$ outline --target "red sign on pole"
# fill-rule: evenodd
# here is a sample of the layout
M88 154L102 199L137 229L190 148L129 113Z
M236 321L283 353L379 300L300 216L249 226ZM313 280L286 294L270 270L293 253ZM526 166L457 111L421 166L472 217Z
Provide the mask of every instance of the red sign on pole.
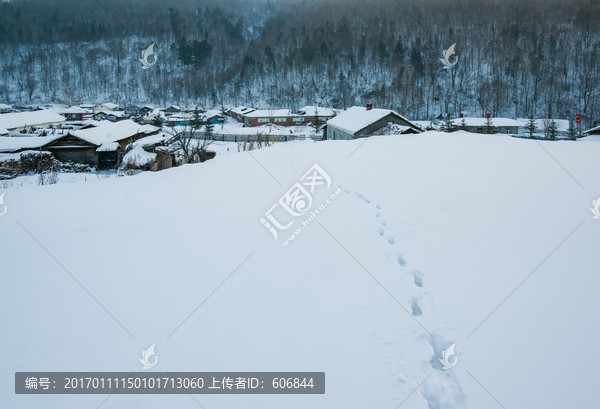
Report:
M577 113L576 116L576 122L577 124L581 124L581 121L582 117L580 113Z

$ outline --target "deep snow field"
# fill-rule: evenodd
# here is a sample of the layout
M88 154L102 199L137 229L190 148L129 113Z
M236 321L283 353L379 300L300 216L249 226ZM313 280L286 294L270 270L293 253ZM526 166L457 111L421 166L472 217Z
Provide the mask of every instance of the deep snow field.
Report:
M594 407L600 382L600 295L600 223L588 209L600 194L600 141L537 142L498 135L429 132L418 135L382 136L352 141L290 142L155 173L44 186L25 184L2 190L7 212L0 220L0 351L0 408L137 408L276 409L317 408L446 409L457 408L554 409ZM325 371L325 395L53 395L15 395L13 373L28 371L140 371L140 352L155 343L159 360L153 371ZM342 192L285 248L258 220L317 162L331 178L330 192L339 187ZM438 358L454 343L458 364L444 371Z

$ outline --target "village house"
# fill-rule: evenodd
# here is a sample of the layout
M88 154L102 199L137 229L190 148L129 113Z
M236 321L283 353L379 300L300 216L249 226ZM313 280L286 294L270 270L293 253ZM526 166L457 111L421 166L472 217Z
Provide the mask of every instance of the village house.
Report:
M487 133L487 122L488 118L468 117L460 117L451 120L454 129L462 129L464 126L466 131L474 133ZM519 135L523 124L521 121L508 118L498 117L494 118L490 117L492 128L491 133L499 133L513 135Z
M304 123L309 123L314 125L321 125L325 123L330 119L337 115L337 111L332 108L321 107L315 106L305 106L297 111L304 119ZM318 124L316 123L318 117Z
M168 116L174 114L179 113L182 111L180 107L178 106L172 105L167 108L162 110L162 112L166 114Z
M600 135L600 126L596 126L596 127L591 128L582 132L583 137L584 136L595 135Z
M159 132L159 128L148 125L141 125L129 120L114 123L105 121L93 127L73 131L50 141L41 147L45 151L51 152L60 162L72 162L86 164L102 169L112 169L119 163L122 151L128 144L140 139Z
M181 113L176 113L171 115L167 117L166 121L168 126L189 126L191 122L194 118L194 114L183 112L179 112Z
M6 104L1 104L0 102L0 114L3 113L7 113L12 112L12 108L11 106Z
M124 120L128 118L126 111L97 111L92 115L92 119L97 121L108 120L106 121L116 122Z
M23 112L0 114L0 129L2 134L9 136L14 136L20 134L33 132L37 129L44 129L61 127L65 124L66 118L53 110L41 110L37 111Z
M105 103L103 103L98 105L94 107L94 112L103 111L121 111L121 108L116 104L109 102Z
M224 123L225 119L219 110L207 110L203 115L203 121L206 123L219 124Z
M334 140L346 140L367 137L387 126L396 125L400 125L402 134L415 133L422 133L423 129L392 110L380 109L374 109L370 103L365 107L355 106L339 114L334 118L329 120L326 125L324 138Z
M230 114L232 118L241 123L245 123L245 116L250 113L256 110L252 108L248 108L244 106L240 106L238 107L233 109L228 113Z
M553 119L557 127L557 137L568 137L569 133L570 125L569 120L563 119ZM540 119L534 119L536 127L534 133L539 134L545 135L548 133L548 129L551 123L552 119L546 119L542 118ZM519 118L518 121L522 123L522 128L520 132L522 134L526 134L529 132L527 128L530 120L526 118Z
M83 102L79 104L79 107L87 111L87 112L91 112L93 111L95 107L93 103Z
M87 115L87 111L77 106L72 106L70 107L60 111L59 113L65 117L67 121L79 121L83 120L84 115Z
M261 126L267 124L272 124L282 126L296 126L304 124L304 117L301 115L294 115L289 109L279 109L275 110L255 110L245 115L244 126L251 127Z
M166 118L166 115L159 109L153 109L153 110L146 113L143 117L143 122L146 124L153 124L159 120L162 124Z
M138 112L139 115L144 116L155 109L153 106L147 105L145 105L139 109Z

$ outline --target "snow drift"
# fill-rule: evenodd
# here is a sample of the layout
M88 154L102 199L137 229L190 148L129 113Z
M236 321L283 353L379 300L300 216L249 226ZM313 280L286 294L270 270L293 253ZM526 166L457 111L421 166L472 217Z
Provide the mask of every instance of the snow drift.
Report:
M7 213L1 220L0 346L2 350L0 403L2 407L40 408L164 408L250 408L477 408L588 407L595 399L600 357L597 353L599 297L600 221L593 220L588 207L600 194L600 142L539 142L494 135L426 133L418 135L372 137L364 140L282 143L257 151L222 156L207 162L138 176L82 183L24 187L4 190ZM133 396L26 396L13 394L15 371L139 371L139 353L153 343L160 358L155 371L325 371L327 394L306 396ZM290 246L280 247L258 219L316 162L325 170L342 193ZM454 343L458 361L452 369L442 370L441 353Z

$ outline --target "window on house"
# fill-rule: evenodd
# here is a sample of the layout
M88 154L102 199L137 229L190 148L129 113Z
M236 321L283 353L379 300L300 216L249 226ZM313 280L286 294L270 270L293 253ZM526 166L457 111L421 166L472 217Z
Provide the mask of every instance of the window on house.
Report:
M275 122L280 122L278 123L286 122L287 120L287 118L275 118Z
M305 120L301 117L296 117L292 120L294 120L294 122L302 122Z
M261 123L268 123L269 121L269 119L267 118L258 118L258 122Z

